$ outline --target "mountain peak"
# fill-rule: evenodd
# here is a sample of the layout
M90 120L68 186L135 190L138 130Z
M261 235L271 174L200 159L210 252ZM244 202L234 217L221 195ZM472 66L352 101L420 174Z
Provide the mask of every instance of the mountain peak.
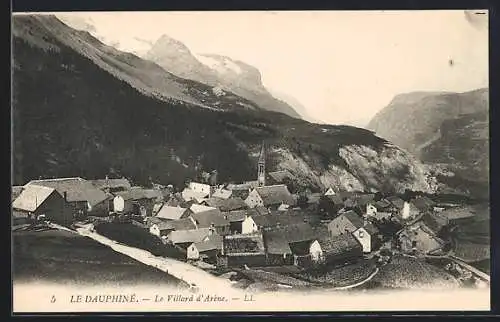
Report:
M210 86L215 86L224 90L235 94L255 103L260 107L267 110L283 113L296 118L300 118L300 115L290 106L286 103L276 99L271 95L263 85L262 81L261 72L255 67L241 61L233 59L227 56L212 54L199 54L195 55L181 42L167 35L163 35L158 39L150 50L144 57L156 63L169 72L180 77L204 83Z
M163 53L168 52L176 54L180 54L178 53L181 52L188 54L192 54L188 48L184 43L165 34L164 34L158 38L156 42L155 41L150 51L152 54L156 51L161 50Z

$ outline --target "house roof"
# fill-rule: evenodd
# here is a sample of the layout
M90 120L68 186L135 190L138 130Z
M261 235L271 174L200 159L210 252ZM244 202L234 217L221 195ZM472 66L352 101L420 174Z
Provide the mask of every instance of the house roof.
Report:
M231 183L226 186L226 189L234 191L240 190L247 191L250 189L252 189L258 186L258 182L256 181L249 181L247 182L236 184Z
M231 222L240 222L244 221L248 212L247 210L235 210L233 211L227 212L223 212L223 216L226 216L228 221Z
M244 200L248 197L249 193L249 190L233 190L231 196L234 197L238 197Z
M257 207L250 209L249 212L251 214L258 214L260 215L269 214L270 212L266 207L262 206L257 206Z
M205 202L208 206L220 209L222 211L229 211L242 209L247 208L247 206L243 199L239 198L219 199L221 198L210 198L205 201Z
M219 209L211 209L213 210L209 210L197 213L191 214L191 217L196 221L198 226L201 227L210 227L212 223L213 224L217 227L224 226L229 224L229 222L222 214Z
M342 200L346 200L345 199L354 197L360 194L360 192L352 191L340 191L335 194L335 195L339 196Z
M322 194L320 193L312 193L307 196L307 203L309 204L318 203L322 196Z
M360 216L355 212L351 210L350 210L338 215L340 216L333 220L335 220L340 217L343 216L350 222L351 222L353 226L357 229L364 226L364 221L362 217Z
M174 224L170 221L164 221L160 220L155 222L151 221L151 226L156 225L160 231L169 230L175 230Z
M30 185L24 188L20 195L14 201L12 205L14 209L32 212L36 211L41 204L52 194L57 190L47 187L35 185Z
M301 222L303 223L294 224L284 227L273 229L273 231L277 232L283 236L287 240L289 244L294 243L307 241L311 241L317 238L317 234L309 224Z
M435 233L438 233L443 227L447 225L447 220L445 217L441 217L439 214L431 213L425 213L422 219L425 225Z
M215 234L213 235L208 236L208 239L203 241L194 243L197 249L200 253L207 251L216 250L222 250L223 246L223 237L219 235Z
M195 200L198 202L202 201L202 200L208 196L208 193L198 192L196 192L188 188L185 188L181 193L182 197L185 201L194 200Z
M162 195L161 191L152 189L146 189L139 187L132 187L132 188L126 191L117 192L116 194L117 196L121 196L124 200L131 200L152 199L158 199L162 197Z
M292 252L288 242L281 232L277 231L267 231L263 233L264 242L267 253L272 254L291 254Z
M158 213L157 212L156 217L164 219L173 220L177 220L181 218L186 212L188 209L180 207L173 207L165 205L163 206L162 206Z
M268 175L271 179L278 183L284 183L285 180L292 177L292 174L287 170L281 170L279 171L269 172Z
M34 180L25 185L25 187L31 185L38 185L53 188L59 192L64 197L64 192L68 193L66 197L68 202L88 202L92 206L96 205L109 198L103 191L97 188L90 182L79 177L73 178L62 178L54 179Z
M23 186L12 186L11 189L12 200L14 200L20 195L23 188Z
M467 218L474 217L475 213L474 211L475 210L470 207L456 207L452 208L446 209L440 212L439 215L449 220L453 220Z
M271 186L267 186L259 187L255 188L256 191L262 199L265 206L272 205L280 204L282 203L290 205L294 205L294 199L288 189L286 185L273 185Z
M147 217L146 220L146 224L148 227L153 225L154 224L165 222L171 222L169 221L163 220L159 218L155 217Z
M265 249L262 234L258 233L253 234L235 235L224 236L223 245L224 254L229 256L248 255L261 255L265 254Z
M212 195L212 197L216 198L227 199L231 197L232 193L232 191L231 190L223 189L217 189Z
M388 219L389 218L392 216L392 213L388 212L378 211L376 213L372 215L372 217L378 220L382 220L384 218Z
M147 224L148 226L152 226L154 224L161 224L161 225L164 229L181 230L189 230L196 229L195 225L190 217L177 220L167 220L156 217L148 217L147 220Z
M185 243L196 243L200 242L210 234L209 228L198 228L200 229L186 230L175 230L169 233L167 237L169 241L170 239L174 244Z
M411 201L412 204L421 211L425 211L431 209L436 203L432 200L429 198L425 196L418 196L412 200Z
M211 186L208 184L197 182L190 182L188 186L190 187L188 188L190 188L194 186L198 186L208 190L210 190Z
M92 184L99 189L114 188L118 188L129 189L132 187L130 182L125 178L121 178L119 179L101 179L91 180Z
M336 194L336 189L332 188L334 187L330 187L322 194L325 195Z
M317 239L320 245L323 252L331 256L335 256L355 250L362 249L361 245L352 234L344 234L333 237Z
M172 206L176 207L177 206L181 206L181 204L185 203L184 199L182 197L181 193L176 193L172 195L171 195L169 199L167 200L165 204L169 205L167 206Z
M196 229L196 226L190 216L189 218L184 218L177 220L171 221L171 223L173 227L174 230L187 230Z
M189 208L193 213L198 213L210 210L218 209L215 207L208 206L196 204L192 204Z
M395 196L391 196L386 198L388 201L398 209L403 209L404 205L404 200L399 197Z
M379 231L376 226L375 226L371 223L369 223L363 226L363 227L369 234L373 236L374 235L378 234Z
M343 202L342 198L338 195L326 195L322 196L323 199L333 203L334 205L338 205L343 204Z
M391 202L385 199L378 200L380 201L375 202L375 206L378 210L382 209L383 210L388 208L392 206Z
M304 219L305 217L301 214L292 213L284 212L278 215L276 211L275 213L263 215L256 215L250 216L256 224L258 226L267 228L268 227L278 227L278 226L282 227L291 225L304 223Z
M230 222L240 222L245 220L247 215L252 217L257 216L265 215L269 214L268 210L266 208L260 207L256 207L251 209L233 210L228 212L223 212L223 216L227 216L227 220Z

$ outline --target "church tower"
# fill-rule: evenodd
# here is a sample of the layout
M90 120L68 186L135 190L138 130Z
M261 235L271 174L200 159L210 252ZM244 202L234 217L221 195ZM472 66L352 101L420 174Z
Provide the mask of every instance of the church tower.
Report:
M265 166L266 161L265 150L264 142L263 141L260 154L258 162L258 174L257 179L259 188L260 187L265 186L266 177Z

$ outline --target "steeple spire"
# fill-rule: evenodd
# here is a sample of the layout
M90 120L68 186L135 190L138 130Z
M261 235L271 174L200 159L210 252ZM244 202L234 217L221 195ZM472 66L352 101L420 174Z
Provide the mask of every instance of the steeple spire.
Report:
M265 169L266 158L265 151L265 145L263 141L262 144L262 145L258 163L258 175L257 179L258 183L258 186L265 186L265 180L266 176Z

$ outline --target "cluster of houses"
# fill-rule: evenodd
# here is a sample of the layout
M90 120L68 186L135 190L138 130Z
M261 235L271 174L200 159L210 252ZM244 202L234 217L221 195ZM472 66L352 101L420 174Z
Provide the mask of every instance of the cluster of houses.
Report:
M78 177L60 178L33 180L22 186L12 186L12 204L14 224L36 220L42 218L67 226L76 221L85 219L89 217L105 217L114 212L133 212L144 216L151 215L153 206L157 201L163 199L163 191L156 189L145 189L141 187L133 187L127 179L110 179L88 180Z
M396 247L403 251L429 253L441 249L444 242L438 237L440 230L454 220L466 217L467 212L447 209L424 196L419 196L407 201L395 196L384 197L374 193L336 191L332 187L321 193L307 193L301 197L291 193L286 183L292 175L287 171L265 172L265 165L262 157L259 162L257 180L236 184L218 185L213 178L207 182L190 182L181 192L174 192L172 187L156 186L151 189L132 186L126 178L112 179L87 180L79 177L38 180L29 181L25 186L12 187L12 202L14 225L42 218L68 226L75 221L91 217L111 217L131 215L134 222L162 240L166 244L172 245L186 254L186 260L201 260L223 266L271 266L294 265L306 267L312 265L328 263L343 263L358 259L379 249L387 238L397 241ZM391 231L386 227L397 227Z

